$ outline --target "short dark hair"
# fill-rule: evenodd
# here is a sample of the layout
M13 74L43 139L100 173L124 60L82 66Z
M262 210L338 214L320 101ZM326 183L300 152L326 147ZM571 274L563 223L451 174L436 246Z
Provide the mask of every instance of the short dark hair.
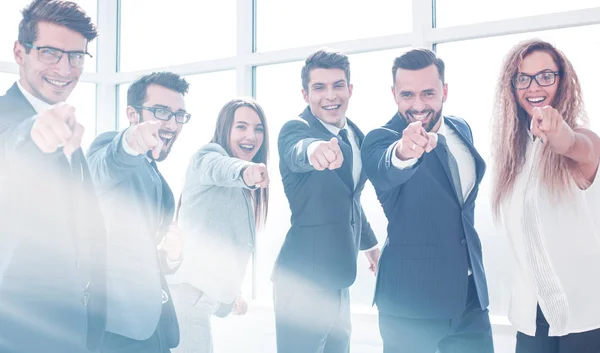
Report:
M185 95L188 91L189 87L189 83L179 75L171 72L155 72L141 77L133 83L132 83L127 92L127 105L135 107L143 104L147 97L147 89L150 85L155 84Z
M444 84L445 80L445 65L442 59L437 57L433 51L422 48L420 49L413 49L396 58L395 58L392 71L394 85L396 81L396 74L398 69L413 70L418 70L423 69L431 65L436 65L440 79Z
M89 42L98 36L97 28L90 18L80 6L73 2L60 0L35 0L21 11L22 15L22 19L19 25L18 41L22 44L31 44L38 38L38 22L47 22L63 26L84 36ZM29 53L31 47L25 47L26 53Z
M317 51L309 56L306 60L301 72L303 90L308 91L308 86L310 78L310 71L317 68L332 69L343 69L347 80L350 84L350 66L348 58L346 55L340 52L324 48Z

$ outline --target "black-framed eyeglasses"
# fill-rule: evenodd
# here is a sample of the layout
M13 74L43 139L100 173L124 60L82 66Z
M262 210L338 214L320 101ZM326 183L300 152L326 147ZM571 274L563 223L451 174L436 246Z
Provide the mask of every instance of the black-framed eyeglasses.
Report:
M181 124L185 124L191 119L191 114L184 111L173 112L168 109L160 107L135 106L134 106L134 108L139 109L144 109L153 113L154 117L160 120L165 121L169 121L174 115L176 123Z
M511 81L514 87L519 90L523 90L529 88L533 79L534 79L540 87L545 87L553 85L556 81L556 77L559 76L559 72L548 71L544 71L539 73L535 75L529 75L521 73L513 77Z
M91 58L93 56L87 52L81 51L67 51L60 49L48 46L37 46L30 43L23 43L24 46L34 49L38 51L38 60L43 63L47 64L52 65L59 63L62 58L64 54L67 54L70 66L78 69L83 68L84 63L86 55Z

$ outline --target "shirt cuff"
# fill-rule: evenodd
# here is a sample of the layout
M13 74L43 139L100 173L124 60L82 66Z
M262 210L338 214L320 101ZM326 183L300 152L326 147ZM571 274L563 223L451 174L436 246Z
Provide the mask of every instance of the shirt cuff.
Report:
M318 140L320 141L315 141L309 144L306 151L307 151L307 157L310 165L314 167L311 160L309 158L314 151L320 144L325 143L328 141L324 141Z
M245 180L243 175L245 171L248 167L252 165L252 163L248 163L241 168L239 173L239 177L242 181L243 183L248 189L253 190L257 189L257 187L256 185L252 185L252 186L246 184Z
M130 129L128 128L126 132L124 134L122 139L121 140L122 146L125 152L128 154L132 156L137 156L141 154L138 152L129 145L127 141L128 137L129 137Z
M392 154L392 165L398 169L408 169L414 166L418 161L418 159L414 158L406 160L402 160L397 157L395 151Z
M368 249L362 251L367 252L377 249L379 244L377 244L372 247Z

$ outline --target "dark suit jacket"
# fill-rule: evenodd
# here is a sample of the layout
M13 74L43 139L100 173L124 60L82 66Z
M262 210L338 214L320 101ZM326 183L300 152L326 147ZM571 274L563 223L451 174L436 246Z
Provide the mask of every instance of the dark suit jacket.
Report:
M380 260L375 299L380 311L394 315L417 318L453 318L464 310L467 296L468 268L471 267L481 307L488 307L488 293L482 258L481 244L474 226L474 208L479 186L485 171L485 163L474 147L471 130L465 120L454 117L444 117L447 128L456 131L473 155L476 165L476 184L461 207L452 182L445 151L439 144L431 153L423 155L414 167L402 170L392 166L392 157L397 143L408 123L396 114L384 127L373 130L366 137L361 151L364 168L375 189L388 221L388 237Z
M289 279L293 281L297 279L306 280L319 287L338 289L349 287L354 281L356 276L356 262L358 250L369 249L378 243L365 215L360 204L360 196L366 181L366 176L363 171L355 189L352 177L352 169L351 146L339 140L344 158L343 166L335 170L317 171L310 165L307 154L307 147L314 141L329 141L333 136L311 112L307 107L297 120L291 120L284 125L279 135L278 144L280 159L280 170L285 191L291 210L291 226L276 262L273 279L276 281ZM348 120L349 125L362 143L364 136L355 124Z
M72 156L71 166L62 152L43 154L31 140L30 133L36 112L15 84L0 99L0 209L0 322L0 351L40 351L51 352L79 351L79 340L93 349L99 346L105 324L105 259L106 233L83 153L79 148Z
M179 340L179 331L172 300L162 303L162 289L170 296L165 279L164 257L157 250L157 245L165 234L172 221L175 207L173 194L167 183L159 172L153 168L145 155L132 156L126 153L122 146L123 132L107 132L98 136L91 145L88 156L92 178L96 187L108 229L108 302L107 331L137 340L146 340L158 329L169 347L177 347Z

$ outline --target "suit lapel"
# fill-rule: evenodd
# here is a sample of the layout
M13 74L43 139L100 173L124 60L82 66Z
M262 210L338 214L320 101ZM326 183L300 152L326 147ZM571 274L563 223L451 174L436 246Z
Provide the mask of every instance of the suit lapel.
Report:
M26 98L18 87L16 81L6 93L6 97L9 98L12 105L12 112L11 117L16 120L16 123L19 123L36 115L37 113L33 107ZM57 156L56 160L58 161L61 170L68 174L69 170L69 164L67 159L65 155L60 152L56 152Z
M36 114L35 110L27 100L18 87L16 82L11 87L6 93L6 97L8 98L11 103L13 112L11 115L22 121L26 119L30 118Z
M158 237L157 242L160 243L173 219L174 211L175 206L173 193L168 184L160 172L157 167L152 167L156 172L159 178L161 186L159 184L160 192L161 196L159 202L160 211L159 218L159 226Z
M78 181L74 184L80 187L78 191L80 195L78 199L80 203L77 208L79 236L84 239L83 244L89 251L89 284L84 290L88 296L88 348L93 351L100 345L106 324L106 244L106 231L99 204L94 189L92 180L87 163L81 149L77 149L71 157L73 178Z

